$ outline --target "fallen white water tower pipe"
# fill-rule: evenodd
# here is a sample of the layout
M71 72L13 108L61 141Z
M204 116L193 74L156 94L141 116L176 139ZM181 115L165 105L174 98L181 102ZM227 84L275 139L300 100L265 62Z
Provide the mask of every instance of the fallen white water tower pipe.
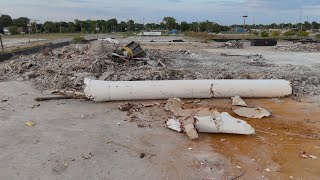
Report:
M84 92L87 97L97 102L127 100L145 100L166 99L175 97L188 99L195 98L228 98L236 96L251 98L263 98L284 97L292 94L292 87L290 82L285 80L174 80L152 81L105 81L85 79L85 83L86 87Z

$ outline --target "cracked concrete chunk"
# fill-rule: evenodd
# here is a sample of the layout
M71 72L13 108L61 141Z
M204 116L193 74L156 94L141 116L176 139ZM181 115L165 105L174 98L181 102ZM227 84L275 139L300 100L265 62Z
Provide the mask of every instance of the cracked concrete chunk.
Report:
M191 140L198 139L198 134L193 124L188 124L184 126L184 129L186 133Z
M236 96L231 98L232 100L232 105L235 106L240 106L247 107L248 106L246 102L239 96Z
M198 131L198 132L207 133L220 133L235 134L239 134L248 135L255 134L255 132L254 128L244 121L233 117L227 113L223 112L216 118L214 118L210 116L204 117L200 117L196 116L196 121L195 126Z
M175 116L182 117L186 117L191 115L191 111L186 110L182 109L182 103L181 99L177 98L170 98L167 102L165 106L165 110L167 111L171 111Z
M242 117L258 119L260 119L264 117L269 117L271 114L271 112L263 108L259 107L255 108L241 108L234 110L233 111L238 115Z
M182 132L182 130L181 126L182 126L180 122L178 121L180 120L174 119L169 119L166 123L166 127L173 130L178 132Z

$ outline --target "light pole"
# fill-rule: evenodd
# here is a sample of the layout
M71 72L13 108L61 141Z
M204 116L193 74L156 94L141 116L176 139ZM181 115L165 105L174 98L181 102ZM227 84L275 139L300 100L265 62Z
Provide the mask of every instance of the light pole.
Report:
M245 34L245 30L246 22L246 18L249 18L247 17L249 16L246 15L242 16L244 20L243 29L243 37Z
M243 16L244 21L243 28L243 32L245 30L246 22L246 18L249 16Z

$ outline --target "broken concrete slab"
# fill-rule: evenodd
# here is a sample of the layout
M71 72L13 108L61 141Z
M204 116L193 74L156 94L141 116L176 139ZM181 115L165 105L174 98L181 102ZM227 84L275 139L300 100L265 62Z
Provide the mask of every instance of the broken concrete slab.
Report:
M178 115L178 110L179 112L181 107L181 111L182 110L181 106L182 108L182 103L181 99L177 98L172 98L168 99L166 104L164 108L166 111L170 111L174 113L174 115Z
M264 117L269 117L271 114L271 112L263 108L259 107L255 108L251 108L245 107L246 108L241 108L234 110L233 111L239 116L249 118L260 119Z
M200 138L198 136L198 134L193 124L188 124L184 126L184 130L188 137L192 140Z
M215 117L219 116L221 114L216 110L218 109L203 108L197 108L197 113L196 111L195 116L202 117L210 116Z
M180 132L178 133L182 132L182 128L181 128L182 126L179 120L175 119L169 119L166 123L166 127L175 131Z
M231 49L243 49L244 47L243 43L239 41L233 40L235 41L229 41L223 44L222 47L222 48Z
M195 126L198 131L198 132L207 133L220 133L235 134L239 134L248 135L255 134L255 132L254 128L244 121L233 117L227 113L223 112L216 118L214 118L210 116L204 117L200 117L196 116L196 121Z
M182 109L182 103L181 99L177 98L170 98L167 102L164 108L167 111L171 111L175 116L182 117L186 117L191 115L191 112L187 110Z
M231 98L232 100L232 105L235 106L240 106L247 107L248 106L246 102L239 96L236 96Z
M198 133L195 128L194 123L194 118L192 117L190 117L185 120L181 120L173 118L167 120L165 126L168 128L178 132L182 132L186 133L189 138L189 139L193 140L198 139Z

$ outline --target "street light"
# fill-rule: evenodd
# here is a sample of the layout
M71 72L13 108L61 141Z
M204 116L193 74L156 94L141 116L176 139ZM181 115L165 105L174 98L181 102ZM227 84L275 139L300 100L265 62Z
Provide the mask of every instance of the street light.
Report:
M244 20L243 29L243 38L245 34L246 18L248 18L248 16L247 15L243 15L245 16L242 16Z
M244 21L243 30L244 31L245 30L246 22L246 18L248 18L248 16L243 16Z

